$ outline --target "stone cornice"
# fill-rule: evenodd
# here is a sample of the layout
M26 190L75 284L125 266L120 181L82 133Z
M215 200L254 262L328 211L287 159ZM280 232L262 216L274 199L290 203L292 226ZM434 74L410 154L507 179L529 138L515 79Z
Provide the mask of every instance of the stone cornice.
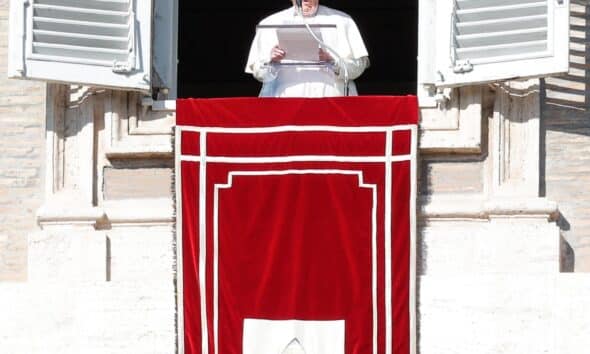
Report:
M559 214L558 208L556 203L545 198L501 198L487 199L480 195L464 195L439 195L435 197L419 197L418 203L419 207L418 214L421 221L436 220L478 219L513 218L544 219L548 221L552 221L556 220Z
M116 226L137 226L170 225L175 221L174 209L172 200L167 198L155 199L134 199L105 202L101 207L85 207L75 202L63 203L56 198L52 202L44 204L38 211L37 216L37 220L41 228L58 227L90 227L98 229L110 228Z

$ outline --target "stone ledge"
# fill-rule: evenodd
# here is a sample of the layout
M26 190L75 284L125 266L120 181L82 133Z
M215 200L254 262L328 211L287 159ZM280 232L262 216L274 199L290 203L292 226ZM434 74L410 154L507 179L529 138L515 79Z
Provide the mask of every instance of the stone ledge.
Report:
M175 222L175 216L173 200L168 198L156 198L152 199L130 199L105 202L103 207L105 211L106 219L110 224L119 226L140 224L144 225L149 224L169 224Z
M65 205L45 204L37 211L37 221L40 227L43 229L51 227L57 227L69 225L71 226L90 227L95 227L100 221L105 219L106 216L104 212L101 208L93 207L77 207L71 204Z
M120 144L115 147L109 148L105 153L106 157L110 159L117 159L140 158L173 158L173 150L171 144L165 145L155 145L145 146L131 145L125 146L124 144Z
M453 220L462 219L483 219L488 220L494 218L518 218L541 219L552 221L556 220L559 214L557 203L543 198L497 198L489 200L478 194L464 194L460 195L439 195L435 197L427 196L418 197L418 203L419 207L418 212L419 218L425 221L433 219L438 219L442 220L447 219Z
M98 207L82 206L76 203L59 203L57 200L47 203L38 210L37 217L39 225L42 229L50 228L69 227L82 227L103 228L114 225L123 226L127 225L144 226L166 224L172 224L175 220L175 216L174 207L172 199L166 198L159 198L149 199L129 199L105 202L102 206Z

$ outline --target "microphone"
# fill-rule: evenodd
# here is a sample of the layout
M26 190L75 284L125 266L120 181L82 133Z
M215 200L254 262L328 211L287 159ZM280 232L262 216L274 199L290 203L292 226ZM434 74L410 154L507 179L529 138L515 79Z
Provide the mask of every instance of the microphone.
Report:
M301 16L304 25L310 34L318 44L321 48L325 49L333 55L337 61L338 65L340 65L344 72L344 86L343 90L344 96L348 96L349 90L349 74L348 69L341 56L336 51L321 40L313 31L307 22L302 9L302 0L294 0L298 11Z
M302 0L295 0L295 5L298 11L301 16L303 23L310 34L319 45L320 47L328 50L334 56L335 56L339 64L341 64L344 71L344 96L348 96L349 90L349 76L348 69L345 64L342 58L336 51L321 40L316 35L310 27L306 20L306 19L303 13L302 6Z

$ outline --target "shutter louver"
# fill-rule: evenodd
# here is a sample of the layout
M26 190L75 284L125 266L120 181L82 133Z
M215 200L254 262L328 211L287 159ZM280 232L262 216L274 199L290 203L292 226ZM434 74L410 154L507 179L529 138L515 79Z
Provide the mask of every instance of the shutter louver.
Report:
M152 0L31 0L23 6L21 0L12 2L22 8L25 37L24 50L24 67L19 76L27 78L115 87L149 90L151 79L151 28Z
M33 4L33 27L32 50L31 57L46 60L54 59L67 62L112 66L116 68L123 66L130 72L134 67L133 26L134 20L130 0L36 0Z
M505 80L515 78L538 77L566 72L568 68L568 50L569 4L568 0L436 0L436 29L437 33L436 54L436 75L429 75L436 78L435 86L448 87Z
M538 56L548 51L548 10L547 1L529 0L456 0L453 30L454 43L452 55L455 59L455 63L468 60L473 64L488 62L492 62L498 58L506 59L511 56L521 58Z

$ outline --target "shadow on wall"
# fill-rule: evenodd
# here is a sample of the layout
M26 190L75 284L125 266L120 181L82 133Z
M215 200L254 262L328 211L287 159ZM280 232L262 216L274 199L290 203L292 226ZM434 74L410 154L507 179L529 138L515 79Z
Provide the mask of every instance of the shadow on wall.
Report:
M590 18L590 6L587 0L571 0L570 21L570 68L567 74L545 79L542 89L543 110L567 110L572 115L560 125L556 122L552 122L552 129L567 131L573 133L590 135L590 128L588 112L590 104L590 63L588 59L590 55L590 47L588 43L590 39L590 27L588 22ZM576 118L585 121L585 129L581 130L571 124L571 120Z
M570 68L568 74L544 79L541 88L541 118L540 195L558 203L560 214L557 224L560 229L560 268L562 272L590 272L590 196L590 189L585 186L590 185L590 156L588 148L590 144L590 2L586 0L570 0Z
M590 14L590 7L587 0L571 0L570 23L570 69L567 74L545 79L542 95L544 99L544 109L562 109L570 110L571 114L586 115L590 105L590 90L588 90L590 83L590 69L588 59L590 52L588 44L590 37L590 26L588 26L588 17ZM581 131L574 129L568 124L564 124L561 128L569 132L575 133L590 134L590 130ZM587 124L587 128L590 128L590 124Z
M575 268L575 254L573 249L564 236L564 232L570 231L570 225L568 221L561 215L557 221L557 224L561 231L559 242L560 258L559 262L560 268L560 272L574 272Z

